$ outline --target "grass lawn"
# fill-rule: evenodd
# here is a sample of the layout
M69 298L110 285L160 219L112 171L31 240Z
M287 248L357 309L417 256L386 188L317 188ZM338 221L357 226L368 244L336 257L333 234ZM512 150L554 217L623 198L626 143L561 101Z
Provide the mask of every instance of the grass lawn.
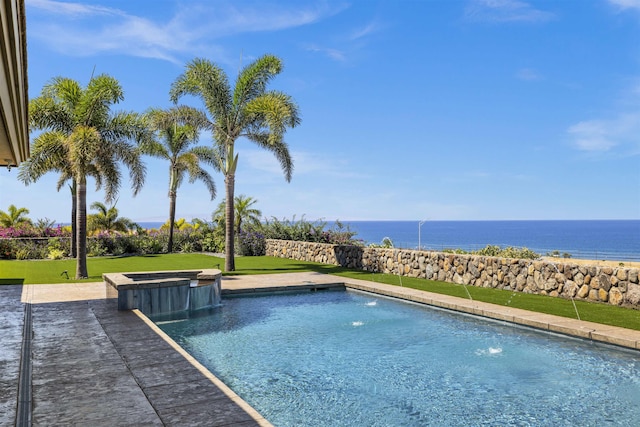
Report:
M474 300L571 318L578 318L572 301L563 299L487 288L481 288L434 281L344 269L340 267L315 263L263 256L264 257L236 257L236 271L227 274L233 275L266 274L311 271L333 274L345 277L402 286L464 298L468 298L467 291ZM164 254L141 256L87 258L89 278L82 281L88 282L102 281L102 273L119 272L191 269L224 267L224 259L201 254ZM72 259L55 261L47 260L0 260L0 284L35 284L76 282L73 278L75 274L76 261ZM574 301L581 320L633 329L640 330L640 311L603 304L580 301ZM67 280L64 270L70 276Z
M74 279L76 268L76 259L56 260L0 260L0 284L46 284L80 282L91 282L102 281L102 274L112 272L124 272L191 269L206 268L224 268L224 259L202 254L188 253L190 254L165 254L138 256L100 257L87 257L87 263L89 278L78 281ZM333 272L338 268L333 266L269 257L237 257L236 262L236 271L229 274L237 275L260 274L306 271L320 271Z

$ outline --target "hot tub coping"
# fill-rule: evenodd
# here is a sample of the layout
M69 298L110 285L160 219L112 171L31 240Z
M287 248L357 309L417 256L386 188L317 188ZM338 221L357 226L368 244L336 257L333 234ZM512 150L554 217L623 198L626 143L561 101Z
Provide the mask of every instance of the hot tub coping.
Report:
M191 281L197 280L197 286L203 286L208 285L221 278L222 272L218 269L195 269L193 270L170 270L158 271L136 272L103 273L102 277L105 283L119 291L134 289L157 288L167 287L179 285L190 285Z

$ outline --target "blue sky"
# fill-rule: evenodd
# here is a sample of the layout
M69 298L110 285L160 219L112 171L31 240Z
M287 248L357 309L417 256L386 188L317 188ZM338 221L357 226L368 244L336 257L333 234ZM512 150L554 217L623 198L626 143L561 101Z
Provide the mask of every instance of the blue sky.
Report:
M221 65L233 80L240 66L268 52L283 59L285 68L271 86L289 93L300 106L302 124L285 135L296 166L291 183L287 183L275 159L246 141L238 141L240 157L235 192L256 198L264 217L346 220L640 219L640 0L539 1L511 0L399 1L106 1L70 1L26 0L27 18L29 93L34 98L53 76L71 77L85 86L93 72L110 74L121 82L126 98L116 109L144 112L149 107L170 107L168 88L190 60L203 56ZM71 201L67 189L56 194L54 173L27 187L16 180L16 171L0 170L0 210L12 204L29 208L31 217L68 222ZM145 188L134 198L126 182L117 205L122 215L137 221L164 221L168 216L168 163L146 157L148 172ZM183 184L178 193L177 217L208 219L224 195L223 175L214 173L219 196L211 202L202 183ZM102 195L91 186L87 202L102 201ZM183 99L186 104L203 107L198 99ZM201 144L211 144L210 136L203 135Z

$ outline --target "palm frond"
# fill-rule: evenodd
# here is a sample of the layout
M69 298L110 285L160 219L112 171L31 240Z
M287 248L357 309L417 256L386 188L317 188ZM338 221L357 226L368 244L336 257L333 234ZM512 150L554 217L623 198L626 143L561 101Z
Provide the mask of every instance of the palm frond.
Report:
M281 72L283 68L282 61L276 56L267 54L257 59L242 69L238 76L235 87L233 103L239 109L253 99L263 94L269 81Z
M104 74L91 78L76 108L76 115L79 122L88 125L94 125L100 127L105 124L109 115L110 107L123 99L124 95L122 88L118 81L114 77Z
M281 139L287 128L292 128L298 125L301 120L299 114L298 107L291 97L283 93L275 91L271 91L260 96L250 101L245 108L251 126L266 129L270 132L272 140L276 141Z
M232 97L227 77L222 69L210 61L200 58L196 58L187 64L185 72L178 77L171 86L170 93L171 100L176 103L180 97L188 94L200 97L204 103L206 108L211 115L214 121L219 121L228 116L232 110Z
M266 132L254 133L247 135L248 138L262 148L273 153L280 165L285 175L285 179L290 183L294 167L292 158L287 144L283 141L274 141L271 134Z
M74 120L72 111L66 108L64 104L56 103L54 98L41 96L31 100L29 104L29 125L31 129L44 130L44 129L68 133L72 130Z

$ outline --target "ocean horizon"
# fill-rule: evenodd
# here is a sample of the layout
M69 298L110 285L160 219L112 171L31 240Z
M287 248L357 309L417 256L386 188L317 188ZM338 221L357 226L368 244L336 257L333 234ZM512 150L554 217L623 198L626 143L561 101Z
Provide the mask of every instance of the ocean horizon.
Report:
M478 250L488 245L521 247L525 247L542 255L557 253L575 258L618 260L636 261L640 260L640 220L479 220L474 221L346 221L341 223L357 233L356 238L362 239L365 243L379 243L387 236L394 242L394 247L442 251L446 249L462 249L468 251Z
M366 244L380 244L385 237L390 238L396 248L433 250L458 249L473 251L492 245L503 247L525 247L541 255L556 253L578 259L633 261L640 261L640 220L523 220L409 221L382 221L339 221L344 226L357 233L355 238L361 240ZM159 228L163 222L140 222L139 225L145 228ZM326 221L328 228L335 228L336 221Z

